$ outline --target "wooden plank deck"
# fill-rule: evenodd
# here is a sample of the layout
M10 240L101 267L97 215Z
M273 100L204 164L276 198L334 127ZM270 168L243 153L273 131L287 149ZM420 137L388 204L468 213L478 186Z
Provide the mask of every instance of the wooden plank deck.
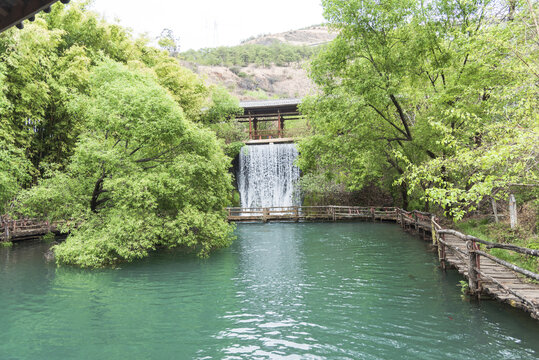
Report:
M490 259L483 256L478 256L479 259L477 263L476 269L479 273L478 280L479 289L477 294L480 298L482 294L528 312L534 318L539 320L539 283L535 282L516 272ZM445 246L439 242L436 244L439 248L439 256L442 263L442 267L445 268L446 264L454 268L467 279L469 280L469 251L467 242L460 237L454 235L448 234L439 235L435 229L437 241L441 239L448 245ZM403 222L401 226L432 233L433 224L426 221L426 216L421 217L416 215L415 219L409 216L403 218Z
M532 317L539 319L539 284L531 281L511 270L485 257L481 257L479 265L479 284L481 292L493 297L514 307L520 308L529 312ZM453 249L448 247L446 254L445 261L468 279L468 265L466 256ZM458 248L468 254L467 246L465 242L457 237L452 235L445 235L445 241L452 247ZM495 280L515 293L516 295L506 290L495 282Z

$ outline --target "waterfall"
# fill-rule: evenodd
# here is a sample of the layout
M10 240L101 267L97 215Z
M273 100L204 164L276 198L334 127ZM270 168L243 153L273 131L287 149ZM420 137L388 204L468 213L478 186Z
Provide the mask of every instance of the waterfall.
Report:
M279 207L300 205L300 199L298 195L294 190L294 186L300 175L299 169L293 163L298 154L295 144L267 144L265 145L256 145L246 146L241 149L239 159L239 169L237 175L237 179L242 208L253 207Z

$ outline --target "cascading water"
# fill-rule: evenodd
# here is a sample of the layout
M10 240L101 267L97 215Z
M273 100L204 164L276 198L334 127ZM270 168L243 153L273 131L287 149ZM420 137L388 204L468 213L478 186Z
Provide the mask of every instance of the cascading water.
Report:
M241 149L239 159L239 170L237 175L237 179L242 208L257 207L282 207L300 205L300 198L294 190L294 186L300 176L300 171L294 164L294 160L298 157L298 152L294 144L268 144L266 145L256 145L246 146Z

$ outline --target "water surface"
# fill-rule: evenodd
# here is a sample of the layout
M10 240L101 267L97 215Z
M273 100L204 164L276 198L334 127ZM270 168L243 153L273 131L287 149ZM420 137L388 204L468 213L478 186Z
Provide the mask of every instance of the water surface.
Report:
M457 285L461 277L453 271L441 272L435 257L424 242L402 232L396 225L361 223L320 223L316 224L244 224L237 227L238 239L233 246L217 253L205 261L173 251L161 252L146 260L113 269L94 271L57 267L44 261L43 254L46 244L35 243L0 249L0 359L266 359L418 359L536 359L539 355L539 323L522 312L495 302L471 303L462 299Z

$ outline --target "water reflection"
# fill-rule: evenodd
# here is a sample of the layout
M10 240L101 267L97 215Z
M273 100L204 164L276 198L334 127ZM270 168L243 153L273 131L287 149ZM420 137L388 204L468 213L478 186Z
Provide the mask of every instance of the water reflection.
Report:
M238 228L238 236L242 239L239 245L239 260L237 274L234 280L238 289L236 296L242 306L224 316L231 323L228 328L217 335L217 339L229 339L233 344L222 349L223 353L238 356L261 356L285 354L293 349L310 350L316 343L303 340L310 334L305 331L309 324L305 321L310 311L305 305L304 294L311 285L306 279L303 272L305 259L303 254L301 237L297 237L296 231L297 227L284 228L278 224L252 225Z

